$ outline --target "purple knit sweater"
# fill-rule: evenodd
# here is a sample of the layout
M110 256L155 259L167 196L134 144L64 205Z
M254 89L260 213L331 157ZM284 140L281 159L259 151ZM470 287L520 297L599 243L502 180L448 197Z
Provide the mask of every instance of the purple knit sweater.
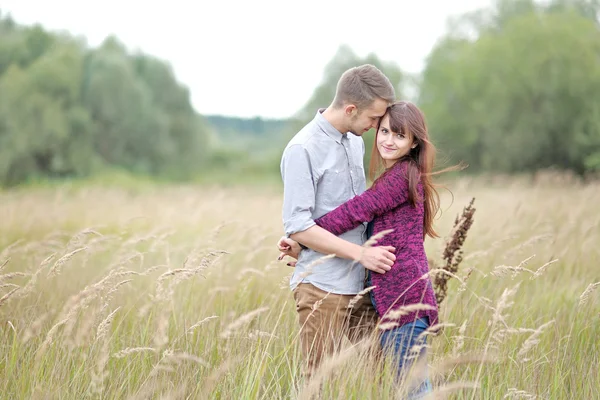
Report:
M396 260L390 271L384 274L371 273L372 285L377 287L372 291L378 314L385 320L386 313L404 306L421 303L432 306L435 310L428 310L412 312L395 319L401 326L418 318L429 317L430 326L436 324L438 319L437 304L430 278L420 278L430 271L424 248L423 220L424 216L424 204L418 202L415 208L408 201L409 188L406 175L407 161L397 163L370 188L362 194L351 199L315 221L320 226L336 235L354 228L363 222L373 221L373 234L390 229L395 229L380 239L377 246L395 246ZM423 193L422 182L418 183L418 192L421 197Z

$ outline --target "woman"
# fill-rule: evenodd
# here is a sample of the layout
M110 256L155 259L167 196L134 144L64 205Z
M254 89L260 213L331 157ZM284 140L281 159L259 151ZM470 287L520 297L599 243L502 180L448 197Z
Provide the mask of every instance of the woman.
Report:
M364 222L368 222L373 234L391 230L378 241L378 245L395 247L396 260L391 270L384 274L368 274L367 286L376 286L370 293L372 301L381 319L381 343L386 353L393 355L399 364L399 372L405 371L412 362L409 350L415 346L420 349L416 357L425 357L425 338L421 333L438 321L438 310L433 287L427 274L429 269L423 243L426 235L438 237L433 227L433 219L439 208L439 196L432 183L431 175L435 157L435 148L430 141L423 113L413 103L401 101L390 106L380 122L374 143L370 167L371 180L382 172L369 189L316 220L316 224L336 235L354 228ZM280 250L296 259L301 247L290 239L285 239L285 244L280 241ZM427 378L413 394L421 394L430 391L430 384Z

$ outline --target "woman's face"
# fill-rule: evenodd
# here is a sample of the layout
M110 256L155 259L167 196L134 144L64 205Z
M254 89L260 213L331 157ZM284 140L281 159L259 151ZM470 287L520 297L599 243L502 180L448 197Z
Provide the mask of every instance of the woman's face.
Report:
M412 135L404 135L404 133L391 131L389 121L389 115L386 114L381 121L377 135L377 148L384 161L387 168L391 167L396 161L410 152L411 148L416 147Z

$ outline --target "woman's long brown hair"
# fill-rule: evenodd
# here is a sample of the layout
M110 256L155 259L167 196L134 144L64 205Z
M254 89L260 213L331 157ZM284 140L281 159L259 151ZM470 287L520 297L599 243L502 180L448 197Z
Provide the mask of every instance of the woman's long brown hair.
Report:
M410 102L404 101L398 101L390 106L380 121L387 115L389 119L390 128L393 133L402 133L408 137L412 137L418 145L396 162L409 162L406 171L409 189L408 201L414 206L419 202L424 202L424 218L423 222L424 236L428 235L433 238L439 237L433 226L433 220L440 207L440 198L432 179L433 175L446 171L432 172L435 161L436 147L430 142L424 114L417 106ZM377 184L376 177L386 173L385 163L377 148L377 135L373 144L369 172L370 178ZM422 183L424 195L420 197L417 190L419 181ZM376 135L380 132L378 127Z

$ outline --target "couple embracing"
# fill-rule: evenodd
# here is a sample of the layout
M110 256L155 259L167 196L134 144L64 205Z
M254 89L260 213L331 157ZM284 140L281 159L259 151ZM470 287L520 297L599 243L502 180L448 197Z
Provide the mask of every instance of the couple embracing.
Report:
M430 179L436 150L430 141L423 113L413 103L395 100L395 90L388 78L378 69L370 64L348 69L339 79L334 100L327 108L318 110L314 118L292 138L285 149L281 161L281 172L284 185L283 216L285 235L277 244L282 253L297 259L290 283L299 319L301 348L305 363L304 374L309 379L323 359L338 350L344 337L355 343L376 333L384 354L396 361L399 378L415 360L409 349L417 346L419 359L426 356L426 336L422 334L427 328L437 323L438 311L424 247L425 236L438 237L433 227L433 219L439 208L439 197ZM372 128L376 131L369 172L374 184L367 190L363 162L365 146L361 136ZM431 391L430 381L425 377L412 392L412 396L419 396ZM366 247L362 246L369 237L383 233L376 246ZM349 308L350 303L358 293L369 287L374 287ZM336 255L315 265L315 261L329 254Z

